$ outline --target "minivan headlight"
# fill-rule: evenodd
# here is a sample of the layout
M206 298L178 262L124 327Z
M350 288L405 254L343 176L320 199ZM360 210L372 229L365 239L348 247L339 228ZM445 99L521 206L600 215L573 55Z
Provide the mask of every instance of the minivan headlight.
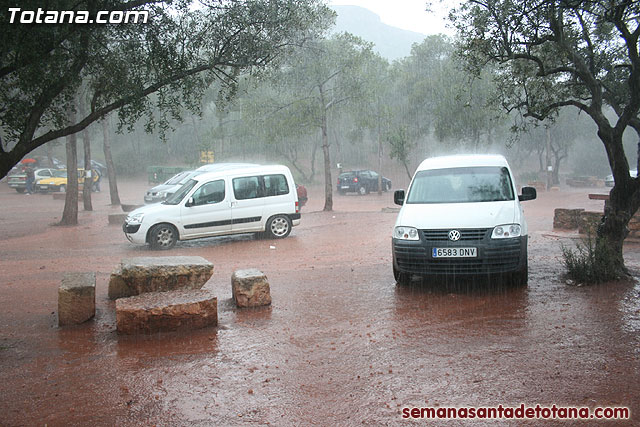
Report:
M127 217L127 222L130 224L141 224L144 216L144 214L140 213L133 215Z
M518 224L507 224L503 225L496 226L493 230L491 238L493 239L510 238L517 237L521 236L521 226Z
M394 235L393 233L394 238L404 240L419 240L418 229L411 227L400 226L396 226L394 230Z

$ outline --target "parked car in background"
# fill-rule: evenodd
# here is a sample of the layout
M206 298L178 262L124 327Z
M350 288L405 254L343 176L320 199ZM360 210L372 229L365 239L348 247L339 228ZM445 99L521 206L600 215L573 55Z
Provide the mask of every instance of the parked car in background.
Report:
M356 170L341 173L338 178L337 185L338 194L344 194L348 192L356 192L361 195L365 195L372 191L378 191L378 173L371 170ZM392 187L391 180L385 177L382 177L382 191L389 191Z
M67 179L67 170L52 170L52 177L48 177L38 180L36 177L35 192L65 192L68 186ZM84 169L78 169L78 187L79 191L83 190L86 173ZM98 180L98 175L94 170L91 175L91 180L93 184Z
M98 171L102 176L106 176L107 172L107 168L106 165L102 164L102 163L92 159L91 162L91 169L95 171ZM79 160L78 158L78 168L80 169L84 169L85 167L84 163L84 159L80 158Z
M605 179L605 185L608 187L613 187L614 185L614 178L612 174L610 175L608 175ZM638 171L635 169L629 171L632 178L636 178L638 175Z
M296 190L298 198L299 205L300 207L301 208L305 206L307 201L308 201L307 188L302 185L296 184Z
M190 170L192 171L184 171L178 173L163 183L150 189L145 193L144 200L145 204L157 203L161 202L171 195L187 181L199 173L196 171Z
M174 193L185 183L199 175L206 172L228 170L245 167L259 166L255 164L241 163L215 163L201 166L196 170L184 171L178 173L163 183L152 188L145 193L144 200L145 204L149 204L162 202Z
M8 176L8 185L13 188L19 193L23 193L26 189L26 172L20 170L15 173ZM35 175L34 183L36 183L41 179L52 178L57 171L57 169L45 168L41 168L34 171L34 177Z

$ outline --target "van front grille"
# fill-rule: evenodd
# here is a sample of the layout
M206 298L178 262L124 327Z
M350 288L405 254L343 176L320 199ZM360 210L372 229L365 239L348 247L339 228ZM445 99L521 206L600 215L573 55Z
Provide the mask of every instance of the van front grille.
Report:
M476 241L483 240L487 234L490 229L484 228L480 229L457 229L461 234L459 241ZM441 230L421 230L425 241L448 241L449 239L448 235L451 229Z

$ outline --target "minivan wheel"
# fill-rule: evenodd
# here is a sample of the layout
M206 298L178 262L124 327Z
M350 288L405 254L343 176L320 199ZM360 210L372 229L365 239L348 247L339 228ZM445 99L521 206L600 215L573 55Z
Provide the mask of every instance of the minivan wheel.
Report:
M405 286L409 284L411 280L411 278L410 274L398 271L394 264L393 269L393 274L397 284L403 286Z
M175 227L169 224L157 224L150 229L149 236L149 242L152 249L157 250L166 250L170 249L175 246L178 238L178 233Z
M288 216L284 215L276 215L271 217L267 223L265 232L272 238L285 238L290 234L292 226L291 221Z
M364 195L368 194L368 191L366 187L364 186L360 186L358 190L358 192L360 195Z

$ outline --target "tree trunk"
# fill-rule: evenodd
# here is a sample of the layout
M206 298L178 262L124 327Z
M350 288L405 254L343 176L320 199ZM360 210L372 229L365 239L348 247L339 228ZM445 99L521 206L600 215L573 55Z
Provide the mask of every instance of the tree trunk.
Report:
M330 156L328 139L327 130L327 119L326 110L323 109L322 122L321 128L322 132L322 146L324 157L324 164L325 186L325 200L324 211L332 211L333 204L332 193L332 182L330 166Z
M383 150L381 132L380 121L378 121L377 131L378 147L378 195L382 195L382 166Z
M325 203L323 211L332 211L333 206L332 189L331 166L328 135L328 113L330 106L326 103L322 84L318 88L320 98L320 102L322 107L321 112L321 123L322 147L324 158L325 191Z
M316 171L315 167L316 157L318 145L314 137L312 152L311 157L311 173L309 177L309 182L312 184L315 178Z
M403 164L406 172L409 179L410 180L412 179L412 175L408 167L407 161L405 160L403 160Z
M552 171L548 170L551 164L550 156L551 158L551 152L550 148L551 142L550 130L549 127L546 127L546 177L547 175L546 183L546 188L548 192L552 185Z
M67 176L67 180L65 204L61 220L60 225L78 225L78 184L77 161L77 139L76 134L71 134L66 137L66 154ZM75 113L69 110L68 115L69 123L75 123Z
M52 151L53 145L53 141L46 144L46 152L47 158L51 167L54 167L53 158L53 149Z
M554 185L558 185L560 184L559 175L559 170L561 162L564 158L564 156L563 156L558 153L554 153L555 158L554 159L554 169L552 175L552 180Z
M93 174L94 172L91 168L91 162L90 139L88 131L88 128L85 128L82 133L83 138L84 152L84 156L85 174L83 188L83 198L84 210L88 211L92 211L92 200L91 196L93 184Z
M92 200L91 196L93 184L93 172L91 168L91 143L87 126L82 132L84 155L84 165L85 173L83 189L83 202L85 211L92 211ZM81 118L85 116L84 105L82 99L79 103L79 110Z
M613 129L607 129L599 128L598 135L604 144L607 151L609 161L614 177L614 186L610 192L610 197L606 204L602 221L597 231L597 238L604 240L606 246L612 253L611 266L618 276L623 276L629 274L624 264L623 249L623 242L629 233L628 224L630 219L636 212L640 206L640 184L638 180L630 176L628 163L623 150L622 135Z
M622 195L621 187L616 183L610 193L610 199L605 205L604 215L602 221L597 230L597 239L604 239L606 245L614 256L611 260L613 269L619 275L626 275L627 271L624 264L623 251L623 243L629 232L627 225L632 215L627 198ZM638 193L638 189L633 193Z
M109 136L108 123L108 118L106 117L102 119L103 141L103 150L106 164L107 168L107 172L109 183L111 205L120 205L121 203L119 197L117 185L116 175L113 163L111 152Z

